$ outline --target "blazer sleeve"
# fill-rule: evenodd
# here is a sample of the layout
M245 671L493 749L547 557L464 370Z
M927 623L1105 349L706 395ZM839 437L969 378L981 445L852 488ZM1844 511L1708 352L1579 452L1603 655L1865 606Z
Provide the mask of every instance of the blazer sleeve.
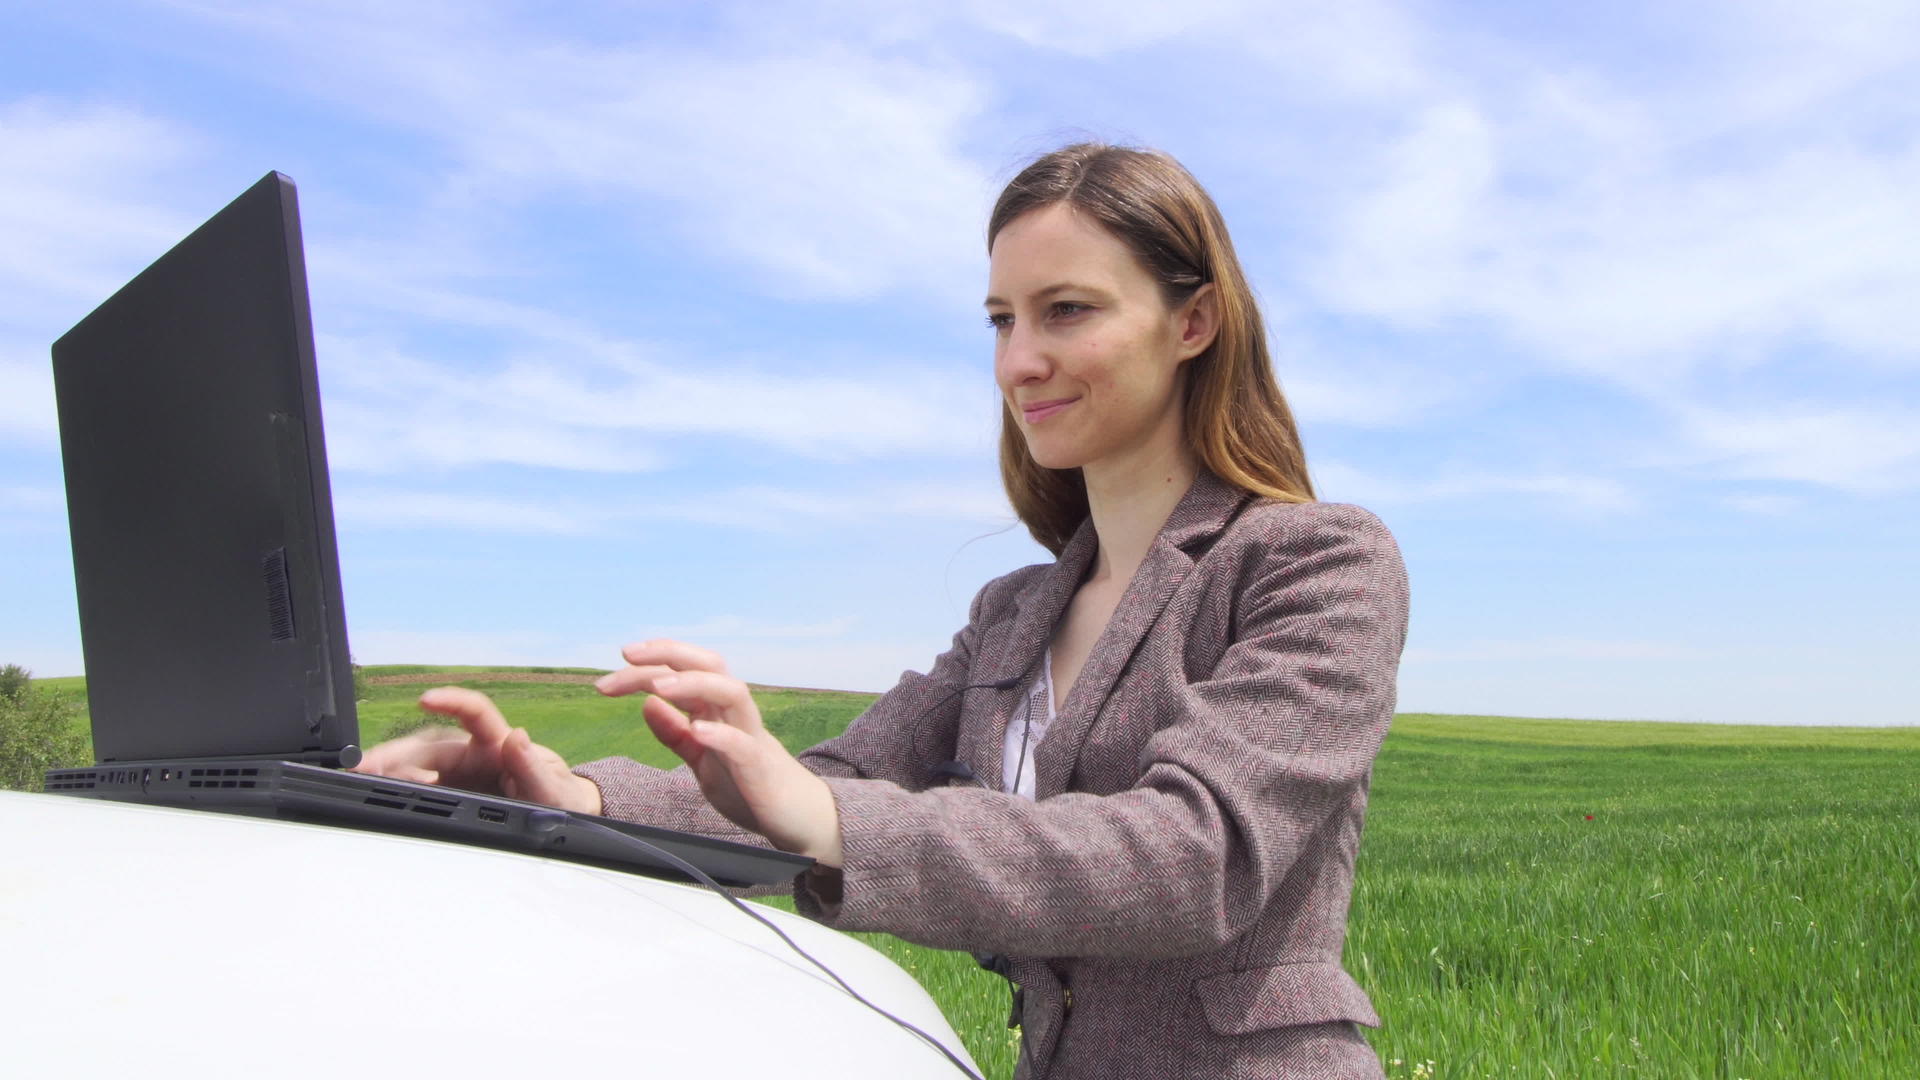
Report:
M844 931L885 931L928 946L1032 956L1108 956L1155 960L1216 951L1254 924L1313 835L1364 786L1390 720L1407 616L1407 582L1399 550L1378 518L1358 507L1317 503L1303 513L1262 515L1256 552L1243 561L1235 639L1206 678L1190 683L1177 671L1134 706L1166 712L1142 752L1143 774L1135 787L1112 795L1067 792L1038 802L980 788L935 788L913 795L884 780L829 779L843 825L842 903L828 910L801 891L800 912Z
M968 625L955 635L950 648L937 658L930 673L904 672L899 683L858 716L842 734L796 755L801 764L822 777L870 779L917 791L926 786L926 773L932 763L954 757L962 687L966 685L976 631L990 596L1006 596L1011 581L1006 577L987 584L972 602ZM604 816L768 848L772 846L764 837L735 825L709 805L688 765L665 770L621 757L611 757L576 766L572 771L595 782L601 793ZM776 885L731 891L746 897L789 893L789 885Z

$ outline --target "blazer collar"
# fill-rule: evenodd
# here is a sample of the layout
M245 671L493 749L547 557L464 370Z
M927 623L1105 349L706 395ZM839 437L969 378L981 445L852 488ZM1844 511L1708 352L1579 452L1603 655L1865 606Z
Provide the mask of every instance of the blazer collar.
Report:
M1203 468L1170 514L1128 586L1065 701L1055 701L1055 721L1036 753L1036 798L1063 790L1084 734L1119 675L1152 624L1194 564L1250 495L1225 483ZM1020 678L1028 685L1039 670L1041 657L1073 597L1092 566L1099 542L1090 518L1082 523L1053 565L1016 597L1012 632L992 671L981 673L981 682ZM997 779L1007 717L1002 715L979 754Z

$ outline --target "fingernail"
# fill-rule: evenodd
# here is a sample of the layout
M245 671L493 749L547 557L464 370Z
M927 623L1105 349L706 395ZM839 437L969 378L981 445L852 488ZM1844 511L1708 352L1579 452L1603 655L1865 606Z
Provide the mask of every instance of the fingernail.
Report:
M597 690L606 691L613 677L609 675L596 680L594 684Z

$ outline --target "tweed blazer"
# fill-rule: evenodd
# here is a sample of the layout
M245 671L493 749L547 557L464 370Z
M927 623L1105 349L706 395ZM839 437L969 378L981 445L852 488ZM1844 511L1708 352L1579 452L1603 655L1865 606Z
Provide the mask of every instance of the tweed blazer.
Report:
M1252 497L1202 471L1161 529L1035 752L1035 799L934 776L931 767L957 758L979 777L999 778L1006 729L1096 551L1091 523L1082 526L1054 563L1026 567L986 584L972 604L969 622L926 674L909 672L840 735L798 755L830 787L838 808L844 857L836 904L799 874L791 887L802 914L844 931L884 931L928 946L1008 956L1024 1043L1016 1078L1056 1080L1126 1077L1380 1077L1382 1068L1355 1026L1380 1024L1367 995L1340 965L1348 907L1373 761L1391 720L1408 610L1406 571L1393 537L1371 512L1346 504L1280 502ZM686 767L667 771L609 758L575 770L599 784L608 815L767 846L711 810Z

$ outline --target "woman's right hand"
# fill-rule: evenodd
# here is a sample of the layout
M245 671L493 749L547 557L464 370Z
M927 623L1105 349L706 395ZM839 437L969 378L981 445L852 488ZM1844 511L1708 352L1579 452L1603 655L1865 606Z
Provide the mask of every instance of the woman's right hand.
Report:
M424 692L419 702L424 710L456 719L460 727L433 727L369 748L353 771L513 798L596 815L603 809L599 787L590 780L573 774L564 759L551 749L532 742L525 729L511 728L491 699L479 691L458 687L441 687Z

